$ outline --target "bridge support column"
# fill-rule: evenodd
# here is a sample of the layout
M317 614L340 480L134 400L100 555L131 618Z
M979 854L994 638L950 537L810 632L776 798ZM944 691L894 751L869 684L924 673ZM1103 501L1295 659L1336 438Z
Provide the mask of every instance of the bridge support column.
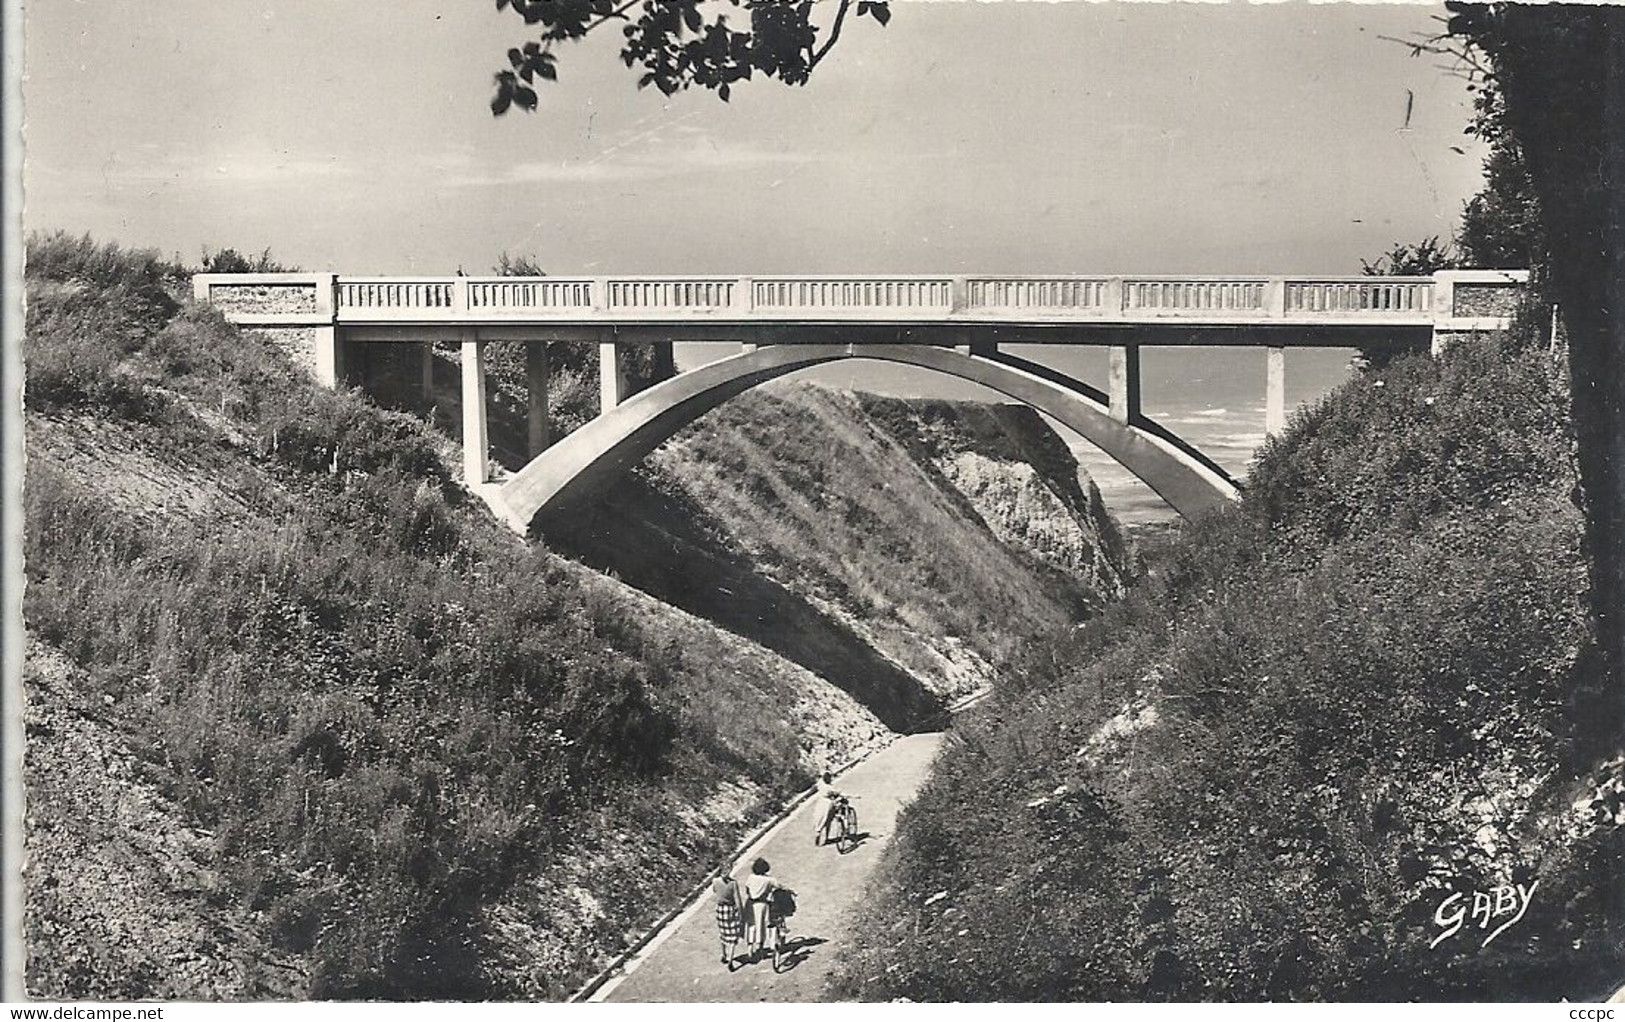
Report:
M1141 417L1140 354L1138 345L1110 346L1109 393L1109 412L1118 422L1130 423Z
M433 342L426 342L421 345L420 352L420 389L422 398L425 405L432 404L434 397L434 381L435 351Z
M335 389L342 383L346 370L342 335L339 326L319 326L312 328L314 335L315 375L319 384L330 389Z
M624 401L628 395L628 386L625 372L623 346L613 342L600 342L599 347L599 359L601 394L600 413L606 413Z
M472 486L488 482L488 446L484 342L478 340L472 331L464 331L461 340L462 435L465 481Z
M1280 347L1269 347L1266 351L1266 408L1265 419L1266 433L1271 436L1279 434L1285 427L1284 366L1284 349Z
M988 340L972 340L967 349L970 356L992 357L998 354L998 341Z
M525 344L527 379L527 441L529 457L533 458L542 453L550 444L550 425L548 417L548 391L550 371L546 341L538 341Z

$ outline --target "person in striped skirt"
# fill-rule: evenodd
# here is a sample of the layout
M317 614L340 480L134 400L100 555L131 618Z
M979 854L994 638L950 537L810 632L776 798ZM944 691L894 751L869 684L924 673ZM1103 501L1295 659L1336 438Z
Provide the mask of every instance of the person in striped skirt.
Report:
M724 874L713 881L712 889L715 901L715 913L722 949L722 961L730 972L734 971L736 958L735 951L743 935L743 897L738 884L730 875Z

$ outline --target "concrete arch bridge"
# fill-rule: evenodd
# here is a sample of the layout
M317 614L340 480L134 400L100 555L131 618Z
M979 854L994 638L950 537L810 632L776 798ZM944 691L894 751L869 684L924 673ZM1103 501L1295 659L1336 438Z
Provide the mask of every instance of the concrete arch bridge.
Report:
M524 534L534 522L578 510L620 473L702 414L751 387L802 368L847 358L865 358L924 368L983 385L1053 417L1099 447L1188 517L1236 499L1238 486L1218 464L1142 412L1139 355L1145 346L1232 345L1266 348L1266 427L1272 433L1284 425L1284 352L1287 347L1389 346L1437 351L1454 336L1507 328L1528 274L1520 271L1448 271L1425 277L822 276L818 277L353 277L330 274L199 274L193 289L240 326L269 332L329 387L345 381L348 356L356 344L413 343L422 348L426 388L435 342L461 346L464 479L508 525ZM522 342L527 353L529 463L512 476L495 479L490 458L485 347L490 342ZM547 413L548 342L599 345L600 415L554 444ZM738 354L675 374L633 395L626 382L627 346L653 343L666 352L678 340L736 342ZM1106 392L1002 348L1013 343L1106 346L1111 354Z

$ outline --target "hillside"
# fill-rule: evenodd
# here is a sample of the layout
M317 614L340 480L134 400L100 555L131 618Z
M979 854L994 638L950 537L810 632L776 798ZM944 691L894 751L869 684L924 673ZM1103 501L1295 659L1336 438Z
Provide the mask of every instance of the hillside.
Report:
M682 524L699 557L663 560L675 578L723 575L749 594L780 593L782 608L751 629L733 618L663 604L659 586L603 574L507 534L454 482L452 441L410 416L309 385L278 349L185 302L181 271L147 254L58 236L31 242L28 273L26 477L29 989L60 998L562 997L672 904L818 769L856 757L988 675L979 661L1100 601L1054 570L1068 556L1060 520L1008 547L966 499L913 461L921 492L895 478L889 499L929 508L971 551L941 558L957 572L981 558L1000 572L985 603L968 577L956 580L955 606L912 618L907 605L855 605L827 580L916 571L943 551L913 551L905 518L847 569L831 533L801 547L723 504ZM769 466L777 437L748 417L706 422L661 454L638 492L691 501L709 478L695 437L710 429L723 456ZM890 457L888 473L911 464L852 399L804 391L827 425L865 441L846 454ZM855 465L817 498L846 500L841 487L875 477ZM816 586L802 586L801 564L834 565ZM806 479L785 475L780 494L789 501ZM627 530L631 548L667 537ZM1064 498L1082 509L1075 472Z
M1122 590L1126 559L1124 545L1092 486L1058 437L1030 409L939 401L905 401L786 382L757 388L711 413L652 454L647 468L609 493L588 521L550 531L549 542L673 604L684 607L802 662L859 695L892 725L993 683L1002 665L1039 640L1071 626Z
M1361 376L1302 415L1258 456L1241 506L1186 528L1119 605L1037 655L989 700L956 723L952 744L903 822L833 995L870 999L1056 1000L1585 999L1606 995L1622 973L1625 924L1619 881L1625 838L1624 777L1618 696L1601 689L1591 663L1565 371L1544 347L1494 338L1460 342L1438 361L1417 356Z

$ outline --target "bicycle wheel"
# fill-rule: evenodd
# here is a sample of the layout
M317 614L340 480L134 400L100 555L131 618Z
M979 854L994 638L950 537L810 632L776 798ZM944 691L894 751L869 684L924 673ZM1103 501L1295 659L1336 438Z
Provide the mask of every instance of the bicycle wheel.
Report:
M773 932L772 967L775 973L781 972L781 957L785 940L782 922L774 925Z
M854 849L857 844L857 825L855 809L847 805L839 815L839 836L837 841L838 851L844 854Z
M834 845L839 851L847 839L846 819L844 813L838 811L829 824L829 831L826 844Z

